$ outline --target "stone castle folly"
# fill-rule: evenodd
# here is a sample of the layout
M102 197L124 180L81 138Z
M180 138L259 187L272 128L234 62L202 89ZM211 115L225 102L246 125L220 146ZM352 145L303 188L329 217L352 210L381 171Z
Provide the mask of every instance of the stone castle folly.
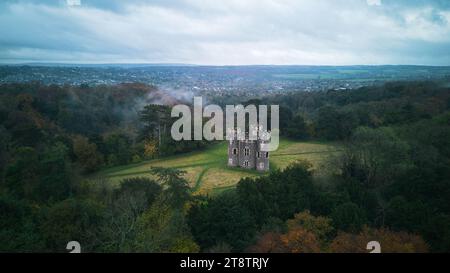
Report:
M244 140L239 140L234 132L232 137L230 138L228 148L228 166L233 167L238 167L248 169L255 169L259 171L264 172L269 171L269 152L261 151L261 145L265 144L268 142L259 138L256 140L249 140L247 133Z

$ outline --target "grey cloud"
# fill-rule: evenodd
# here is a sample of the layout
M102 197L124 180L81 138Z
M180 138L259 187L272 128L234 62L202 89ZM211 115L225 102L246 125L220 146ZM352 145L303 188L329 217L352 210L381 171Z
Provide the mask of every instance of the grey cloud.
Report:
M35 60L41 61L88 62L181 62L205 64L376 64L389 63L450 65L450 1L392 0L381 0L381 6L369 6L365 0L282 0L278 1L246 0L211 1L191 0L180 1L170 0L145 1L141 0L120 1L116 0L82 0L82 7L68 8L64 1L6 0L0 4L0 62Z

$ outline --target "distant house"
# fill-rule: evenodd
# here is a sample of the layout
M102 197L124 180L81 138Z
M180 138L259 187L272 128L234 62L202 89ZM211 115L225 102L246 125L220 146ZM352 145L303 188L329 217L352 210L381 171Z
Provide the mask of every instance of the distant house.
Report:
M261 145L266 142L260 139L256 140L250 140L247 138L244 140L238 140L235 136L229 141L228 150L228 166L233 167L238 167L248 169L255 169L262 172L265 172L269 170L269 152L261 151Z

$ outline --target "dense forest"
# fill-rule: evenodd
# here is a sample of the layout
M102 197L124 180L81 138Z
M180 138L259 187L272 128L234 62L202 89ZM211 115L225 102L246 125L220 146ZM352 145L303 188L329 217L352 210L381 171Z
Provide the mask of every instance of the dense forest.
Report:
M280 104L280 129L284 137L303 140L339 141L343 151L328 160L330 175L318 178L307 161L296 162L284 170L275 170L265 177L242 179L235 188L214 196L193 195L180 170L159 168L147 170L155 175L155 180L139 177L124 180L116 188L105 178L87 179L91 174L101 169L201 149L210 144L201 141L175 142L170 137L170 106L179 101L154 87L141 84L124 84L116 86L59 86L34 83L0 85L0 252L65 252L66 243L75 239L81 243L83 252L366 252L367 241L376 240L382 244L384 252L450 252L450 88L435 82L392 82L384 85L343 91L313 92L296 92L253 99L245 102L240 97L210 98L210 102Z

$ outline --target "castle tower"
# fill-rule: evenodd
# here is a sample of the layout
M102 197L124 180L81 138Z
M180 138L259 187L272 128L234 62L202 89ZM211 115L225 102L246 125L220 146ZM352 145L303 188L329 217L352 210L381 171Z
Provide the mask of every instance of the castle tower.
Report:
M228 166L232 167L236 167L239 166L239 141L235 138L229 141L228 150Z
M269 164L269 152L263 151L261 151L261 144L263 144L266 142L260 139L257 141L256 150L256 169L259 171L263 172L268 171L270 167Z
M232 167L236 167L239 166L239 142L237 139L237 132L234 130L229 130L227 133L227 138L229 138L228 151L228 166Z
M256 155L256 141L254 141L246 139L246 140L239 141L239 165L241 168L250 169L255 169L256 163L255 157Z

